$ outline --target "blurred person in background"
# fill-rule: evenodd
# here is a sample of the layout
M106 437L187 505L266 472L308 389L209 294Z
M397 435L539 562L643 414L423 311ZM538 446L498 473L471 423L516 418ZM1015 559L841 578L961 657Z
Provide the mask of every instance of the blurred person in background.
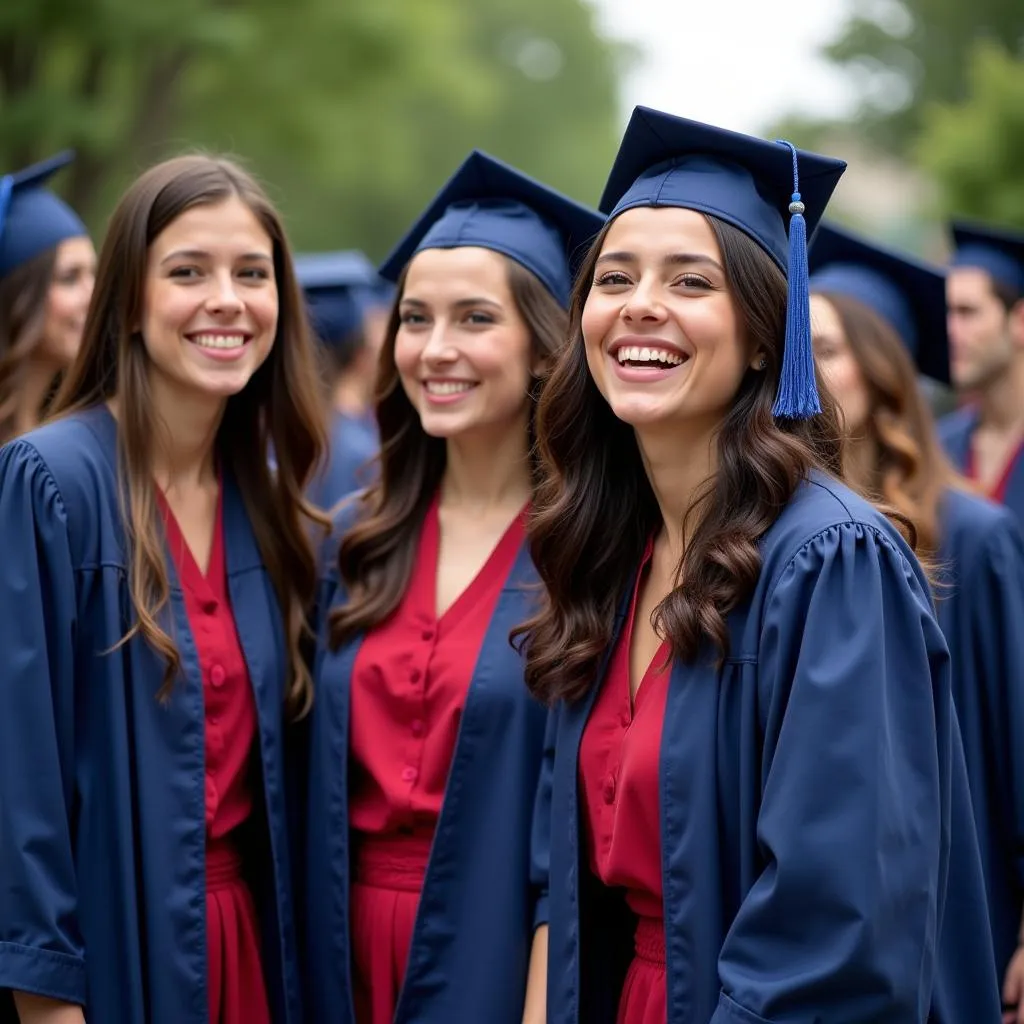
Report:
M311 325L321 345L328 424L329 446L327 461L310 488L310 499L321 508L329 509L351 492L369 483L370 465L378 447L372 400L380 342L376 336L378 311L384 301L384 284L371 263L361 252L345 251L330 253L302 254L296 257L296 273L304 292Z
M523 535L534 488L533 413L542 378L565 340L572 255L598 233L601 217L491 157L475 151L442 189L385 263L382 273L399 286L382 353L377 409L381 446L378 481L336 516L336 540L321 591L309 759L304 868L308 1006L313 1024L543 1023L546 961L548 803L541 768L546 715L523 685L523 663L507 639L536 601L536 578Z
M299 990L283 765L285 723L309 711L312 679L301 643L316 576L309 524L328 525L302 497L324 444L315 352L279 216L253 178L229 160L193 155L156 165L131 184L114 211L102 250L81 352L65 378L49 422L0 448L0 531L4 546L0 603L0 1001L13 1002L23 1024L299 1024ZM268 458L271 442L278 462L272 474Z
M78 353L95 275L95 250L84 225L72 209L44 186L49 178L73 159L69 152L0 179L0 443L37 426L60 378Z
M1024 234L975 224L957 223L951 226L955 247L946 282L952 384L966 401L963 407L939 421L939 435L956 468L996 502L1007 505L1024 527L1024 304Z
M843 411L848 440L843 466L851 484L906 516L916 527L919 551L937 564L936 609L951 656L953 697L959 720L986 887L996 973L1004 988L1004 1001L1015 1009L1012 1021L1024 1021L1024 957L1017 952L1024 904L1024 541L1012 512L979 496L944 455L930 411L917 386L917 373L944 382L948 373L944 272L830 225L820 227L810 251L812 320L817 363L830 390ZM951 892L947 913L953 923L962 894Z

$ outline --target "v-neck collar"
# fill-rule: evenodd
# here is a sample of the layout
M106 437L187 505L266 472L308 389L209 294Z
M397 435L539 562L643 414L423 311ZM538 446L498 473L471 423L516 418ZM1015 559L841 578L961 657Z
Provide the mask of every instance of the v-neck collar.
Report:
M224 485L222 477L218 472L218 491L213 534L207 568L204 574L186 540L175 515L161 489L156 487L157 499L164 525L166 540L177 568L181 585L190 589L199 596L217 598L225 572L225 561L223 535L223 515Z

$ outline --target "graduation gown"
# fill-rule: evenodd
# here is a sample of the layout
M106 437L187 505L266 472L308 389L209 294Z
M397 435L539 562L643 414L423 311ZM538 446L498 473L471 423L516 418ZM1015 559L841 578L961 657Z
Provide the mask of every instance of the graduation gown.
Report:
M947 454L960 473L966 473L970 464L972 438L978 422L978 411L971 407L965 407L942 418L938 423L938 430L941 442ZM1018 454L1008 469L998 500L1013 512L1019 525L1024 527L1024 454Z
M332 418L329 431L327 460L311 484L309 494L310 500L320 508L330 510L347 495L366 486L372 478L373 470L371 463L378 451L378 442L372 423L363 418L337 413Z
M532 613L536 576L525 545L519 551L491 618L467 693L453 759L421 893L405 977L395 1016L396 1024L448 1024L453 1021L520 1024L534 930L547 920L547 781L541 778L546 714L524 687L522 659L509 644L509 631ZM350 930L349 740L350 682L360 637L331 653L326 646L326 624L319 627L315 667L317 698L309 724L305 851L303 872L308 1010L312 1024L353 1024ZM329 554L318 607L325 610L344 600L333 553ZM340 534L352 510L345 509L335 535Z
M157 700L164 664L139 636L117 648L132 620L116 474L116 423L103 406L43 426L0 449L0 531L4 549L0 587L0 999L10 1013L10 988L85 1005L86 1020L132 1024L205 1024L208 1018L205 871L204 685L180 587L168 558L171 594L163 623L178 642L183 668L166 705ZM275 1022L298 1022L300 1009L283 786L283 709L287 672L286 644L280 612L238 491L225 473L223 508L228 587L256 702L260 776L251 841L240 838L262 926L263 966Z
M865 1024L926 1021L936 973L945 975L932 1020L950 1022L999 1020L999 1001L986 920L980 868L951 696L948 657L922 573L906 545L881 515L845 487L816 473L796 493L761 541L762 571L751 597L729 615L730 653L719 670L707 655L693 665L673 663L658 763L669 1024ZM586 699L554 710L551 864L548 1024L611 1023L633 947L633 923L619 891L600 886L588 870L580 833L577 757L580 740L598 687ZM955 929L942 929L948 880L963 896Z
M1024 540L1010 511L952 488L944 496L940 511L942 544L938 555L941 569L936 611L951 654L953 695L960 725L986 883L997 973L1001 980L1016 948L1024 900Z

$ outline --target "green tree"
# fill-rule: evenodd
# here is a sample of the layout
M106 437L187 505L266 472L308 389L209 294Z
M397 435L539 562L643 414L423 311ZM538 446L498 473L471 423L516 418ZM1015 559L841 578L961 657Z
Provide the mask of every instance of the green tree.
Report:
M152 161L182 149L203 148L235 152L266 181L286 212L293 237L303 247L361 246L379 257L427 197L473 145L491 150L577 195L593 199L615 142L615 82L620 53L596 34L587 0L344 0L181 0L171 5L119 0L10 0L0 5L0 168L17 167L68 144L78 149L79 160L60 180L64 193L97 229L126 182Z
M938 182L942 214L965 216L1024 228L1024 189L1021 176L1024 165L1024 60L1015 58L1000 47L990 43L977 43L968 66L968 97L961 103L932 105L925 111L924 128L918 147L919 160Z
M923 112L930 103L961 103L967 96L969 55L976 41L991 41L1017 53L1024 44L1024 4L1019 0L850 0L851 16L836 38L823 49L823 55L831 62L847 70L857 83L861 102L853 118L861 134L890 152L907 153L921 128ZM782 127L810 144L836 124L808 118L789 118Z

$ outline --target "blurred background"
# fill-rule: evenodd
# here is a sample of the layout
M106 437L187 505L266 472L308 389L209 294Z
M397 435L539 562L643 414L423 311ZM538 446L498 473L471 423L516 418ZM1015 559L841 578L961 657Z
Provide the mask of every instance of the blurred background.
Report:
M112 204L131 177L160 157L196 148L234 153L263 179L284 213L298 249L360 248L379 259L471 147L484 148L587 203L596 203L628 113L637 102L742 131L777 136L848 159L852 167L837 192L835 215L853 226L938 259L944 255L943 217L953 213L1024 227L1024 0L541 0L11 0L0 0L0 173L71 145L80 157L56 182L100 239Z

